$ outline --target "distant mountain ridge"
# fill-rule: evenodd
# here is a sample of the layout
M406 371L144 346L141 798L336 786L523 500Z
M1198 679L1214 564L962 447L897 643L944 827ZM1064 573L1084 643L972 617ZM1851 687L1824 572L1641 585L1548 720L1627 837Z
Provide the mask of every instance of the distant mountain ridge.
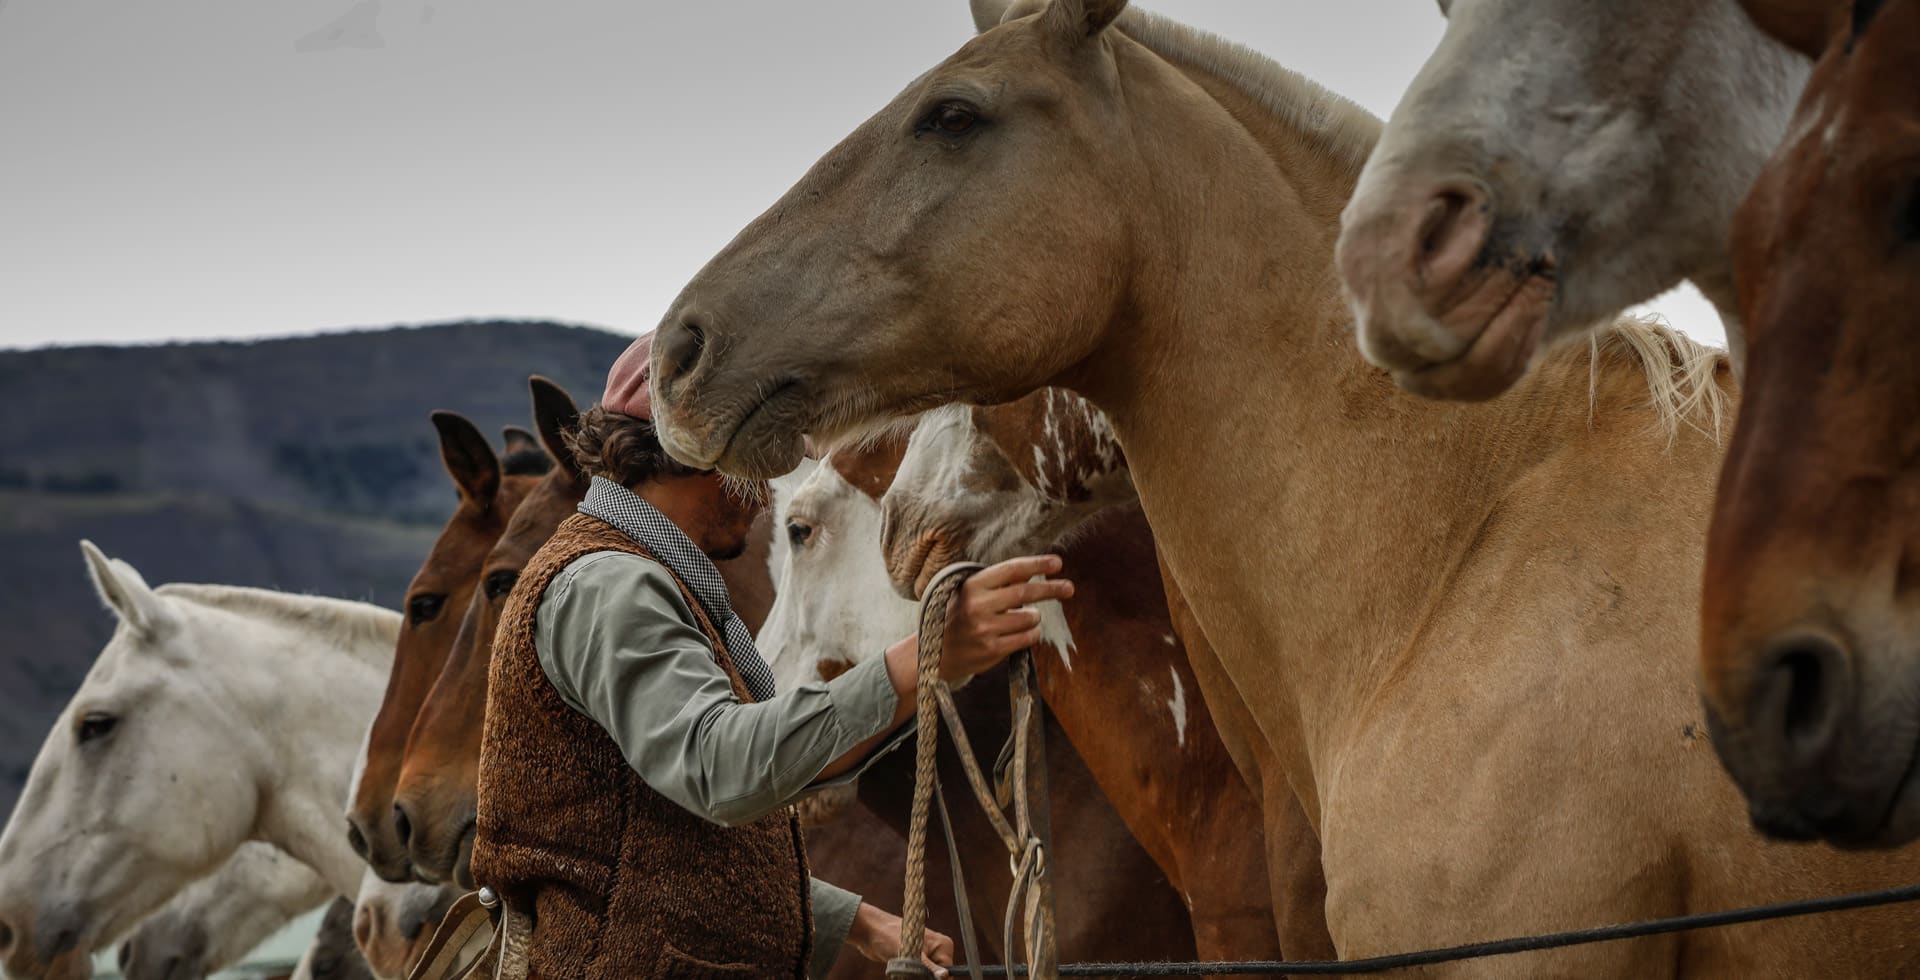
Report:
M0 645L0 820L5 818L50 725L112 632L112 620L92 593L76 544L82 536L135 565L153 583L188 581L258 586L363 600L395 607L455 500L427 414L443 407L469 416L498 445L503 425L531 426L527 376L540 373L562 384L585 406L597 398L607 369L632 338L590 328L520 321L455 323L255 341L0 351L0 386L8 410L0 439L0 616L10 627Z

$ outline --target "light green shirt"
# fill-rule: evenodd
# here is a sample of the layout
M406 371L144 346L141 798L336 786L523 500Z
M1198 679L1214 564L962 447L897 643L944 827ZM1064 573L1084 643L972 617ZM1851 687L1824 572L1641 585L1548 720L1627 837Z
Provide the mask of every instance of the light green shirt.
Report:
M904 730L852 771L827 782L814 781L823 768L861 743L884 732L894 716L897 700L882 657L873 657L829 682L814 681L757 704L739 701L673 578L661 565L633 554L608 551L586 555L569 564L550 584L537 611L535 641L542 668L564 701L603 727L648 786L696 815L726 826L750 823L790 803L810 789L850 781L907 735ZM811 884L815 939L809 975L825 976L847 935L860 897L815 879Z

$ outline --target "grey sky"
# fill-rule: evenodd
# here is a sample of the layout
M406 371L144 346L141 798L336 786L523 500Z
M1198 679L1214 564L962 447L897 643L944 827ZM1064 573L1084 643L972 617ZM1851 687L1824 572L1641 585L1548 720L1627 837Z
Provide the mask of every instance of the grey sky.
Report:
M0 346L268 335L466 317L549 317L636 332L652 327L681 285L746 222L776 199L823 151L971 33L965 0L638 0L273 0L5 0L0 26ZM1443 28L1433 0L1161 0L1150 7L1247 44L1385 115ZM1719 321L1695 293L1665 298L1657 308L1694 336L1721 344Z

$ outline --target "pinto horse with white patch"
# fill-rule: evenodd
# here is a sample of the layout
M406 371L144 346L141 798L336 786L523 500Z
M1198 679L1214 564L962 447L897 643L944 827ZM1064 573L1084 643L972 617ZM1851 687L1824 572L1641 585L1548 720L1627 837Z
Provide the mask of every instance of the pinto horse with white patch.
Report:
M835 675L882 651L917 628L916 604L893 592L879 547L882 519L880 503L905 448L904 439L887 436L864 448L843 447L828 455L791 496L782 521L791 544L779 594L759 642L783 687ZM1062 728L1050 714L1046 740L1057 935L1062 956L1090 959L1193 959L1194 934L1184 903L1114 809ZM944 741L938 762L975 919L983 928L983 956L998 961L1011 876L1005 846L973 798L952 746ZM909 749L875 761L852 794L836 793L830 803L804 807L832 835L852 815L877 817L903 838L911 811L915 759ZM976 745L999 745L1012 728L1004 669L997 668L955 691L955 701ZM957 921L945 911L950 888L944 843L930 841L927 874L932 928L957 936ZM815 874L842 886L865 890L875 870L822 854ZM1052 604L1042 628L1064 646L1068 641L1058 604ZM877 870L890 888L897 888L902 865Z
M1244 779L1216 728L1210 705L1239 696L1229 689L1202 693L1187 651L1211 661L1203 636L1174 628L1152 540L1120 447L1105 416L1078 395L1049 387L1017 401L994 407L947 406L922 416L884 501L883 555L896 589L917 596L939 569L956 560L990 562L1055 548L1064 558L1064 575L1076 582L1076 598L1062 607L1071 638L1065 645L1041 647L1034 660L1042 696L1124 821L1187 902L1201 959L1329 958L1335 953L1324 920L1325 885L1313 830L1280 773L1265 774L1249 752ZM1248 784L1272 787L1268 808L1291 811L1292 820L1273 822L1260 834L1262 808Z
M1507 398L1468 404L1415 399L1352 351L1353 321L1333 263L1340 217L1380 128L1363 110L1248 51L1107 0L1054 0L981 33L878 110L695 276L667 314L654 348L654 405L669 451L747 477L789 470L805 447L955 400L1002 403L1049 385L1072 387L1112 418L1168 575L1254 718L1321 841L1329 929L1343 957L1355 957L1884 887L1920 879L1920 853L1854 855L1775 844L1750 832L1742 799L1707 746L1694 685L1702 546L1718 462L1717 425L1649 393L1704 376L1707 406L1724 403L1730 381L1718 356L1657 328L1621 323L1606 335L1635 341L1547 354ZM1920 909L1851 912L1846 920L1794 919L1426 968L1428 977L1909 976L1920 970Z

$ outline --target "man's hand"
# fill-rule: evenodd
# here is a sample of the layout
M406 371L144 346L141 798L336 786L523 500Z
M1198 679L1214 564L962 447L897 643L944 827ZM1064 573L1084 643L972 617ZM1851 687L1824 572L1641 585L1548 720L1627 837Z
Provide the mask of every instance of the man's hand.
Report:
M899 917L864 902L858 907L846 941L868 959L883 964L899 955L903 946L902 921ZM922 960L937 977L946 977L954 959L954 943L949 937L930 929L925 932Z
M1040 637L1040 613L1027 607L1044 600L1064 600L1073 596L1073 585L1069 580L1036 578L1059 573L1062 565L1059 555L1041 555L1011 559L986 568L969 578L950 603L942 660L942 679L953 685L993 667L1011 654L1036 644Z

